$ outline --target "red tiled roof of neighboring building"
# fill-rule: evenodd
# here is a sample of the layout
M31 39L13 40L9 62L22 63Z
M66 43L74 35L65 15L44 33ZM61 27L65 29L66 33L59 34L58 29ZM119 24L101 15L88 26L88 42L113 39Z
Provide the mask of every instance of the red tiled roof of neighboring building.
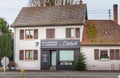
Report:
M76 5L69 5L61 6L63 5L59 6L55 6L41 7L26 7L22 8L21 12L19 14L12 25L13 27L18 26L37 26L52 25L64 25L69 24L67 25L72 24L83 24L85 22L85 18L87 13L86 12L86 4L81 4L83 5L78 4Z
M86 20L86 22L84 28L83 37L82 42L83 46L85 44L103 44L101 45L106 44L120 44L120 25L115 23L114 21L110 20ZM95 38L88 38L87 33L88 27L91 22L92 25L93 23L97 31L97 34Z

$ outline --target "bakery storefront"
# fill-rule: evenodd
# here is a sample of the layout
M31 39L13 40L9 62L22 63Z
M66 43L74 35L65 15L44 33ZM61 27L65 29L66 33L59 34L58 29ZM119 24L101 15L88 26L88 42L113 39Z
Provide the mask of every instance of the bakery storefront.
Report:
M73 70L75 69L75 65L78 59L78 58L80 51L80 40L41 40L41 69L44 70L54 69L55 70Z

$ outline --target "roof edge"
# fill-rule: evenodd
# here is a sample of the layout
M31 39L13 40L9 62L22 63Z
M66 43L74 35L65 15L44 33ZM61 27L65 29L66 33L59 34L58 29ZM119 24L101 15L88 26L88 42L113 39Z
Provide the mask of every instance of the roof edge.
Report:
M40 27L53 26L63 26L76 25L84 25L84 23L78 23L76 24L58 24L54 25L56 24L52 24L44 25L45 24L41 25L11 25L12 28L17 27Z

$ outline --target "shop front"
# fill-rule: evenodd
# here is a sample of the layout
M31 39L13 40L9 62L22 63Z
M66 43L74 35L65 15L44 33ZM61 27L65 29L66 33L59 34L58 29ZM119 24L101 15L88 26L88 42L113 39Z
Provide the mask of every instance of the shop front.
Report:
M80 51L80 40L41 40L41 69L44 70L54 69L55 70L73 70L75 69L75 65L78 59L78 58Z

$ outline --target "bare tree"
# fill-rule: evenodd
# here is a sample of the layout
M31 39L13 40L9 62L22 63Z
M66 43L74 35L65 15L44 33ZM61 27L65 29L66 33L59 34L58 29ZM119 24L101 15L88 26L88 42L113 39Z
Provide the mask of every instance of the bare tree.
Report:
M50 6L61 5L72 5L75 0L29 0L29 6L34 7L46 6Z

